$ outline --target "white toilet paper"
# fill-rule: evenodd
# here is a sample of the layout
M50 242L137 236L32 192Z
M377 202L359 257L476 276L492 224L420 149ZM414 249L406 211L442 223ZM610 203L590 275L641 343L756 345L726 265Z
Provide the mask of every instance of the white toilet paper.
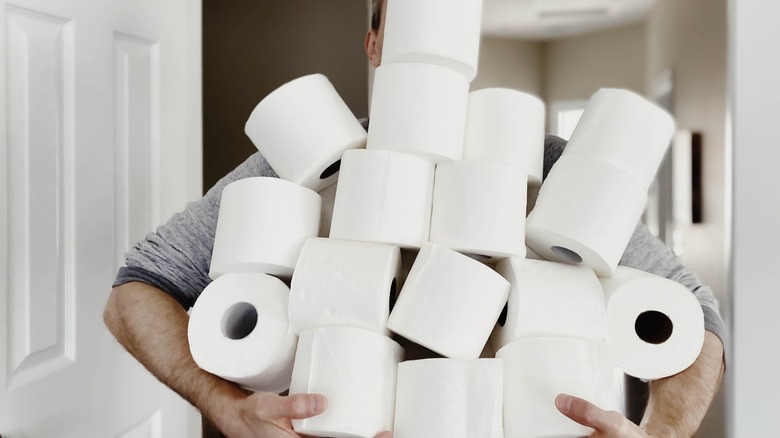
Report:
M525 227L527 184L527 176L521 167L504 163L483 161L457 161L440 164L436 167L430 235L430 242L441 244L484 261L496 258L525 255Z
M488 88L469 93L469 97L463 156L463 160L490 161L497 161L522 167L528 175L529 184L537 187L542 183L545 133L545 105L540 99L532 95L511 89L497 88Z
M365 147L366 132L325 76L315 74L296 79L282 86L263 99L253 111L245 126L245 132L280 177L317 191L335 183L342 153L346 150Z
M327 409L321 414L307 419L292 420L293 429L302 435L341 438L373 438L378 432L392 430L394 412L397 366L402 359L403 350L397 343L386 337L364 329L348 327L324 327L301 332L289 394L310 393L324 394L328 399Z
M646 190L629 174L605 162L580 155L564 155L555 164L541 188L536 205L526 220L526 243L545 259L567 263L582 263L590 267L600 276L610 276L617 265L643 212L647 197Z
M496 357L504 360L504 426L506 438L569 437L577 437L588 436L593 430L577 423L560 413L555 406L555 399L560 392L572 395L594 402L596 398L596 375L594 371L594 358L589 341L565 338L539 337L516 341L504 347L497 352Z
M476 359L480 354L507 299L510 283L490 268L475 260L440 245L429 243L421 248L388 321L388 328L398 334L444 356L462 359Z
M376 69L371 105L371 117L367 145L368 149L388 150L418 154L436 162L458 160L462 157L469 84L463 77L452 70L434 65L414 63L384 64Z
M343 157L341 174L335 201L330 238L393 244L406 248L418 248L429 239L431 210L435 167L432 162L417 156L389 151L361 150L346 152Z
M496 359L460 360L454 359L428 359L404 362L398 365L398 376L395 419L393 433L394 438L444 437L451 438L503 438L502 412L503 402L503 361Z
M524 338L545 336L600 340L604 340L606 329L606 306L603 292L598 279L591 269L584 266L575 266L551 262L518 258L511 258L499 262L496 271L510 282L511 287L507 304L491 337L493 347L499 349L512 342Z
M188 340L193 359L202 369L254 391L282 392L289 388L295 354L297 338L289 328L287 311L289 290L283 282L269 275L245 273L224 275L208 285L196 302L191 313L188 326Z
M288 181L276 178L258 177L239 180L226 186L222 194L209 275L213 280L226 273L257 272L289 278L292 274L300 251L308 238L316 237L319 230L321 199L317 193Z
M462 0L454 2L450 0L395 0L388 3L382 57L383 65L398 62L407 62L437 64L457 71L470 81L476 76L478 64L482 8L482 0Z
M601 279L607 299L607 340L616 365L627 374L641 379L652 380L671 376L688 368L700 354L704 339L704 319L702 309L697 299L687 288L676 282L627 267L618 267L611 278Z
M674 120L668 112L633 92L619 89L600 89L590 100L564 151L564 155L572 155L581 154L602 160L624 170L634 177L647 190L655 175L673 136L675 128Z
M401 257L399 248L391 245L331 239L310 239L305 244L298 261L291 285L289 313L291 326L296 335L306 329L328 326L341 326L360 327L382 334L389 335L386 325L391 305L395 302L401 279Z
M595 355L596 389L596 395L593 402L603 410L620 412L624 415L627 415L626 402L625 374L615 365L606 340L595 341L590 345Z

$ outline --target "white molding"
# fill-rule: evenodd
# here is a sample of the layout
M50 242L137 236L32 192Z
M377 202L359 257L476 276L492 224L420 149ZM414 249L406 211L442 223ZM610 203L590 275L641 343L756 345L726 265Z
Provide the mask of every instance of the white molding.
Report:
M589 102L586 100L558 100L556 101L552 101L548 106L548 121L549 127L548 131L552 134L560 136L558 122L558 114L565 111L582 109L583 111Z
M727 404L729 437L762 437L779 435L778 414L780 410L780 381L772 377L780 367L780 352L775 337L780 331L780 320L777 316L780 300L778 289L780 282L780 232L777 227L780 216L780 174L777 169L780 162L780 134L777 117L780 100L780 57L766 55L774 48L780 46L780 27L776 24L780 13L780 2L761 0L729 0L730 31L729 36L729 81L733 136L733 162L732 265L730 282L732 291L732 347L727 370Z

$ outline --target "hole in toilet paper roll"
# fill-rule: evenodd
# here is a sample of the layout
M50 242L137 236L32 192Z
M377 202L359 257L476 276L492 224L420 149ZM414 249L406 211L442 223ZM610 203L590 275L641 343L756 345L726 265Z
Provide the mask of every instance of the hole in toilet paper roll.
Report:
M341 160L338 160L332 164L323 171L320 176L320 179L326 179L338 172L340 170L340 166Z
M577 264L582 262L582 258L575 252L569 249L562 247L558 246L554 246L550 248L553 252L565 262L568 263Z
M639 338L648 343L653 344L660 344L666 341L671 337L673 330L673 323L667 315L657 311L652 310L641 313L636 319L635 324L635 330Z
M499 326L502 327L506 324L507 319L508 315L508 302L504 307L499 317L498 322Z
M397 299L397 280L395 277L392 281L390 290L389 303L389 311L392 311L396 303Z
M237 340L247 337L256 327L258 319L258 314L256 309L253 305L245 302L235 304L228 309L223 316L222 321L222 329L224 336L230 339Z

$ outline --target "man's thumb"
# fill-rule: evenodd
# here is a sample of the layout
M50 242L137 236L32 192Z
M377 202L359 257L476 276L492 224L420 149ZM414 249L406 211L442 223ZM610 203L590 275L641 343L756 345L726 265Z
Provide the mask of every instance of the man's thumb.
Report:
M314 394L297 394L281 398L279 406L280 411L276 417L283 417L293 419L302 419L311 417L321 413L327 408L327 399L324 395Z

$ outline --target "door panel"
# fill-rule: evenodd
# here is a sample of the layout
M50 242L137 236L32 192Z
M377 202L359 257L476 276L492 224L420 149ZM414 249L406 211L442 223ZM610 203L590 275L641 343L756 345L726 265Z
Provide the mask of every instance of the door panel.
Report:
M7 88L7 117L9 206L8 213L9 291L7 320L9 324L9 387L13 388L35 380L72 363L74 350L73 311L73 246L73 211L72 160L73 148L72 53L72 28L66 19L9 6L6 12Z
M156 225L159 196L158 170L159 144L158 108L159 96L159 52L157 44L116 32L114 36L115 68L114 72L115 138L115 179L117 235L117 266L123 265L125 249L142 238Z
M120 347L103 325L102 314L112 280L126 250L172 213L200 194L200 158L200 121L200 2L187 0L0 0L0 273L0 433L4 438L39 437L182 437L199 435L194 409L158 382Z

